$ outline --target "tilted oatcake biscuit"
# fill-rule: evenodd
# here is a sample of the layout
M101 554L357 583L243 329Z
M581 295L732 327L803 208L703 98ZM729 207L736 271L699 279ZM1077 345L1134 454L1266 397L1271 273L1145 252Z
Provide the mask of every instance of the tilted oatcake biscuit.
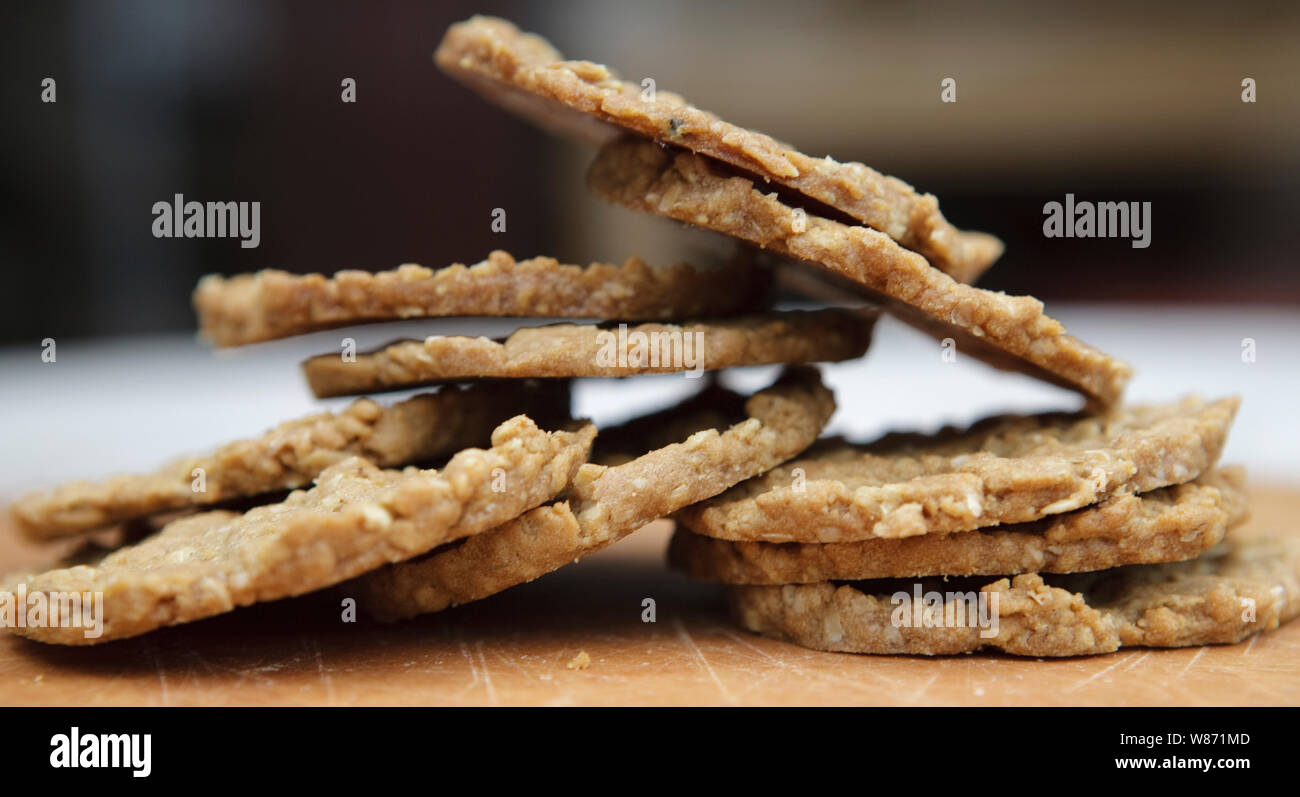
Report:
M894 434L864 446L833 439L820 442L806 454L709 500L678 513L677 519L693 532L722 539L779 542L836 542L968 531L998 524L1026 522L1088 506L1120 492L1139 493L1191 480L1210 469L1219 457L1240 401L1235 397L1206 402L1195 397L1168 404L1120 408L1103 415L1072 414L1011 415L990 417L964 430L947 429L933 435Z
M1138 495L1124 493L1083 509L1026 523L996 526L978 532L924 535L900 539L875 539L836 543L735 542L696 535L679 526L669 548L669 563L695 578L734 584L782 584L928 576L1006 575L1030 572L1063 573L1101 570L1126 565L1180 561L1193 558L1220 542L1229 528L1243 521L1248 513L1243 487L1243 471L1223 468L1191 482Z
M308 485L326 468L351 456L360 456L383 468L429 461L487 441L493 429L525 405L539 423L550 425L568 418L568 390L564 382L533 382L522 384L485 383L464 387L449 385L435 393L420 395L388 407L360 398L338 414L320 413L286 422L256 438L231 442L206 455L178 459L152 473L121 475L97 482L77 481L19 499L10 509L17 528L29 539L42 540L77 534L130 519L178 509L204 506Z
M747 629L821 650L859 653L945 655L991 648L1018 655L1052 657L1108 653L1123 647L1176 647L1236 643L1253 634L1272 629L1300 614L1300 540L1292 538L1283 541L1266 539L1237 543L1229 541L1191 561L1165 564L1137 565L1093 573L1058 576L1028 574L981 585L935 579L919 583L922 595L935 591L944 608L917 618L915 606L894 599L898 592L914 596L917 582L892 580L776 586L732 586L729 590L734 612ZM991 621L996 594L996 625L971 616L972 601L984 600ZM942 625L928 624L926 616L942 617Z
M427 555L367 574L356 583L359 604L375 615L389 620L437 610L483 598L539 577L612 544L637 529L688 504L709 497L796 454L812 443L834 410L834 398L813 369L789 369L775 384L743 402L745 419L721 431L712 427L717 417L702 400L693 400L673 411L655 414L656 419L686 414L698 421L694 432L680 442L664 445L623 464L609 467L589 463L582 466L562 502L537 508L499 527ZM719 407L729 416L731 398L721 398Z
M1127 365L1067 334L1062 324L1044 314L1042 302L1027 296L1010 296L961 284L881 233L866 227L850 226L791 207L774 194L763 194L749 178L728 173L707 159L688 152L664 149L649 140L618 139L603 147L588 174L588 184L598 196L633 209L650 212L726 234L813 266L885 306L892 314L940 340L952 338L958 350L1002 369L1018 371L1085 394L1104 406L1118 401L1131 372Z
M205 618L253 603L302 594L338 583L387 564L417 556L441 544L491 529L555 497L568 483L589 452L595 429L589 424L575 432L545 432L523 415L508 419L492 433L492 448L461 450L440 470L383 470L356 456L326 468L312 489L294 492L282 503L257 507L242 515L225 512L205 513L176 520L139 544L117 549L99 563L10 579L5 589L14 593L22 584L27 593L103 593L103 635L88 639L82 626L13 628L13 632L44 642L81 645L134 636L158 628Z
M828 158L812 158L763 134L728 123L685 102L680 96L661 90L647 97L640 86L623 80L605 66L584 61L567 61L543 38L522 32L509 21L479 16L450 26L434 57L440 68L478 93L550 131L599 144L611 139L619 128L698 152L777 184L891 236L902 245L918 251L937 267L964 282L973 282L1002 252L1001 242L989 234L958 231L941 215L937 200L898 179L883 175L859 163L840 163Z
M499 249L474 266L456 264L435 271L415 264L377 273L346 269L328 277L322 274L295 275L273 269L228 277L209 275L200 280L192 298L203 336L216 346L237 346L347 325L401 319L446 316L517 316L643 320L663 320L728 314L759 309L766 291L765 273L740 258L712 270L681 264L668 268L652 268L638 258L630 258L621 266L596 262L586 267L562 264L548 256L519 261Z
M764 314L681 323L608 326L561 324L518 329L502 342L483 337L437 336L393 343L376 351L359 354L349 362L337 354L318 355L303 362L303 369L313 394L324 397L399 389L451 380L490 378L616 377L641 374L709 370L748 365L841 361L861 356L869 345L876 314L868 311L829 309L813 311L775 311Z

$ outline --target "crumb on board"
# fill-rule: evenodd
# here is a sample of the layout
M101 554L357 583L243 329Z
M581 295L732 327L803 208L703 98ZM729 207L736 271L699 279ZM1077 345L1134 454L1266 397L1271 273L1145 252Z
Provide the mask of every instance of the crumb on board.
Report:
M576 656L567 663L566 667L571 670L585 670L591 665L591 658L587 652L584 650L579 652Z

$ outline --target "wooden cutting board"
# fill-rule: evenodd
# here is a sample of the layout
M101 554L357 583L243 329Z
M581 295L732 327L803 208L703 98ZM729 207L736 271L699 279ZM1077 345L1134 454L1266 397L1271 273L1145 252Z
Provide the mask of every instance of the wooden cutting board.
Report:
M1216 705L1300 705L1300 620L1238 645L1175 650L1124 650L1108 656L1042 661L993 654L939 658L858 656L817 652L754 636L731 624L717 586L691 583L662 565L670 525L661 520L590 560L476 604L395 625L341 621L341 593L332 591L245 609L221 617L94 648L58 648L0 634L0 705L626 705L660 704L786 705ZM1300 510L1300 490L1257 489L1253 519L1241 534L1295 534ZM52 552L18 542L6 520L0 521L0 572L50 559ZM656 622L642 622L645 598L656 600ZM591 662L584 670L567 666L584 650Z

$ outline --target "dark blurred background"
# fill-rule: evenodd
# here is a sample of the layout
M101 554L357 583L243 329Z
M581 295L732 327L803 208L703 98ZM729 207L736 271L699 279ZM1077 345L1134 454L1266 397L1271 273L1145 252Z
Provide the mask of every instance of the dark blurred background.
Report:
M718 255L721 243L707 234L602 205L585 193L582 174L592 153L548 136L485 102L436 70L430 57L447 25L477 12L504 16L551 39L568 57L606 62L632 81L646 77L731 121L762 130L814 154L861 161L937 195L955 225L998 233L1009 248L982 286L1057 300L1300 304L1299 231L1292 214L1300 204L1300 4L1184 2L1143 9L1125 1L1051 6L1035 3L661 2L150 2L8 3L0 27L0 266L4 276L0 342L194 329L188 296L200 274L276 268L299 272L479 261L493 248L578 262L640 254L653 261ZM1044 239L1042 205L1070 192L1080 200L1153 202L1151 247L1134 250L1126 240ZM151 206L177 193L198 201L261 201L261 246L243 250L236 239L155 239ZM941 79L957 79L957 103L939 102ZM41 103L41 80L57 80L57 103ZM341 103L341 79L357 81L357 103ZM1257 81L1258 102L1241 103L1241 80ZM507 232L491 232L491 212L507 210Z

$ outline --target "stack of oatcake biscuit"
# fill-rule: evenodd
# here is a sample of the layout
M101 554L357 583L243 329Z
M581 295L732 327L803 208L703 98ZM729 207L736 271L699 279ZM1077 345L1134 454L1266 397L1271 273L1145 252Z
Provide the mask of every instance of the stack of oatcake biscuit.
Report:
M169 522L85 563L9 579L29 592L103 592L105 633L95 639L56 624L15 630L42 641L73 644L115 639L341 583L372 615L395 620L483 598L583 558L662 516L677 519L670 562L695 577L726 583L739 621L748 629L836 651L936 654L990 647L1037 656L1100 653L1126 645L1173 646L1237 641L1300 613L1300 553L1293 544L1223 539L1246 514L1241 472L1216 464L1238 405L1235 398L1132 407L1120 403L1129 368L1066 333L1036 300L971 287L1002 251L992 236L956 230L940 213L935 199L860 164L810 158L764 135L729 124L664 91L648 94L598 64L564 60L548 43L501 20L478 17L451 27L435 56L440 68L486 97L550 129L599 146L588 184L601 198L735 237L745 244L733 262L711 268L562 264L545 256L521 261L498 251L476 266L299 276L274 271L201 281L194 298L204 336L219 347L383 320L472 315L593 319L521 328L503 340L447 336L400 341L371 352L319 355L302 366L318 398L433 386L430 392L387 406L363 397L340 413L314 415L147 474L71 484L21 500L12 510L22 532L46 540L165 514ZM864 445L818 437L836 407L812 363L858 358L868 347L877 307L995 367L1026 373L1085 395L1086 413L992 417L967 429L892 436ZM605 431L569 417L568 379L693 371L776 363L789 366L772 385L746 398L711 381L683 404ZM749 252L774 254L808 291L858 296L863 309L769 310L770 271Z

